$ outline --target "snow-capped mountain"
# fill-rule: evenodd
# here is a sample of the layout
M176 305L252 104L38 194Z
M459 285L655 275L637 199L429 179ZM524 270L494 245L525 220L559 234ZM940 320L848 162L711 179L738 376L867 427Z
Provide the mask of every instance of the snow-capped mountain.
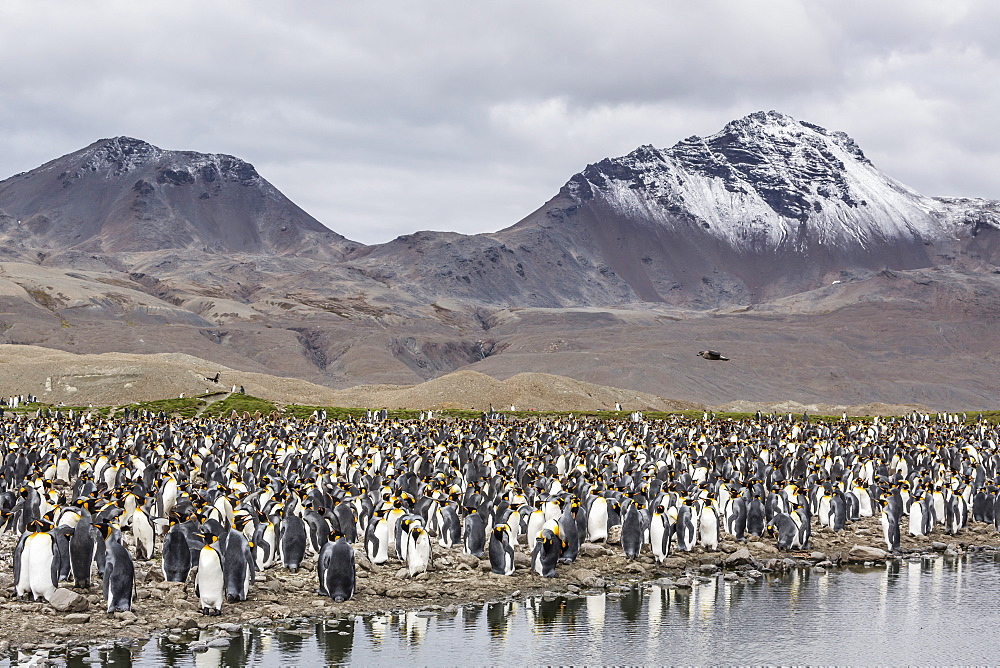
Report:
M686 224L700 226L710 235L739 250L756 251L785 247L806 252L811 242L866 248L890 240L934 239L946 233L940 203L919 194L879 172L850 137L774 112L759 112L730 123L719 133L706 137L691 137L664 151L646 145L624 157L591 165L567 184L567 194L581 202L601 195L622 215L648 219L667 226Z
M125 137L105 139L25 173L0 181L0 233L6 237L7 255L16 254L19 248L32 254L72 251L114 253L186 248L214 252L256 252L285 253L317 248L335 257L355 246L305 213L257 173L251 164L229 155L163 150L142 140Z
M511 245L519 238L530 238L536 246L549 237L553 246L566 249L625 281L639 300L708 305L761 300L816 287L824 282L887 269L908 269L955 262L988 270L997 260L1000 207L995 201L925 197L879 171L850 137L773 111L755 113L730 123L716 135L686 138L667 150L645 145L625 156L596 162L571 178L556 197L520 223L496 235Z

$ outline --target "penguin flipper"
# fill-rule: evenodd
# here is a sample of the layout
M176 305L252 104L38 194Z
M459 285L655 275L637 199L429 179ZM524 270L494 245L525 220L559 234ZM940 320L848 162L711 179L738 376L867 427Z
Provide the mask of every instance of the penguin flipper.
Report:
M28 535L26 532L20 538L14 550L14 580L15 586L19 582L22 565L22 557L23 551Z
M57 589L60 578L60 568L61 564L58 549L54 536L51 541L52 556L50 566L50 573L53 587Z

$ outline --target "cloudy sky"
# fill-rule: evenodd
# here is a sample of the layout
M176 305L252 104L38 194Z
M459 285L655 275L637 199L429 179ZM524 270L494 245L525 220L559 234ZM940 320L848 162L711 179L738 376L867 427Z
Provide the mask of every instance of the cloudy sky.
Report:
M0 4L0 179L109 136L130 135L169 149L231 153L252 162L261 174L328 227L369 244L421 229L484 232L509 226L538 207L588 163L629 152L642 143L666 147L689 135L714 133L728 121L765 108L849 133L881 170L928 195L1000 196L1000 2L954 0L798 0L669 1L413 0L359 2L185 1L62 2L6 0Z

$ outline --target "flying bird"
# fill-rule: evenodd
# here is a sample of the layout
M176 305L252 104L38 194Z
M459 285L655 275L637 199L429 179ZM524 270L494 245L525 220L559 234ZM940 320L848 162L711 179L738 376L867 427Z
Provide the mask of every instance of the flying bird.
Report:
M204 380L216 383L220 382L219 381L221 372L217 372L214 377L210 377L206 376Z
M729 361L729 358L724 356L717 351L711 350L698 351L697 355L707 360L718 361Z

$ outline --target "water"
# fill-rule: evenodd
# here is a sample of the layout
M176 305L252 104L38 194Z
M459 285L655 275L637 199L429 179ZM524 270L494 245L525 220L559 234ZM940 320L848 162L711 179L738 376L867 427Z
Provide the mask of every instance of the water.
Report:
M376 665L703 664L944 664L997 663L1000 646L1000 559L978 555L954 560L938 557L868 569L794 572L749 583L728 583L718 578L689 590L653 586L635 587L576 598L531 599L462 607L453 613L404 612L298 623L285 628L246 631L224 648L195 654L188 647L158 639L132 651L92 652L92 657L109 666L304 666L341 664Z

